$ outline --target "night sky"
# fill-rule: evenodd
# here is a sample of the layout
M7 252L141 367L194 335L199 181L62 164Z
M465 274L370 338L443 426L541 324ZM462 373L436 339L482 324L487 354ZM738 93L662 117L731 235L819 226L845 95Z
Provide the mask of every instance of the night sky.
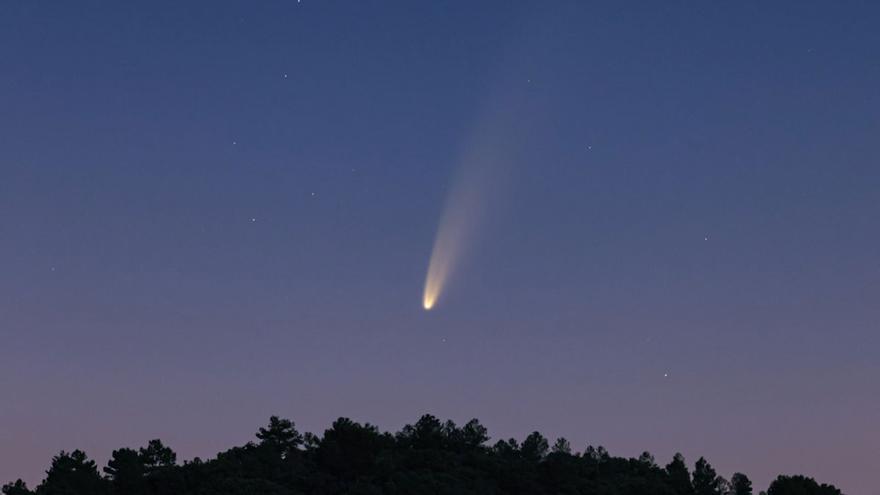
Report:
M602 444L614 455L635 456L648 449L663 465L679 450L691 465L702 454L725 476L742 470L763 490L777 473L804 473L854 494L875 493L880 411L880 230L880 7L874 2L671 2L329 0L271 1L42 2L11 0L0 15L0 483L20 477L35 485L58 450L81 448L103 465L112 449L160 438L187 460L245 443L272 413L291 418L300 430L322 432L339 415L396 430L426 412L461 422L477 416L496 440L535 431L568 438L576 450ZM423 310L422 293L438 226L449 207L475 218L434 309ZM456 204L456 187L467 189L470 200Z

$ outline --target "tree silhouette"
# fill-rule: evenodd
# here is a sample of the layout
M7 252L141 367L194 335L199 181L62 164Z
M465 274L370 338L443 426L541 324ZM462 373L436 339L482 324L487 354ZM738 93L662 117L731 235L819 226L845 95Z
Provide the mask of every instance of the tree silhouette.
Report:
M3 495L31 495L34 493L28 489L26 483L20 479L19 479L14 482L3 485L0 491Z
M607 451L603 446L599 446L596 448L591 445L585 449L584 453L584 457L598 463L608 460L610 456Z
M701 456L696 463L693 475L693 488L696 495L719 495L721 491L720 487L721 481L718 477L716 472L712 466Z
M779 475L771 484L767 491L767 495L841 495L841 491L832 485L821 484L817 483L814 479L800 475L790 476Z
M140 494L145 492L146 488L145 486L144 477L147 471L141 456L137 451L128 448L124 448L113 451L111 457L107 465L103 470L107 475L111 483L112 492L118 494Z
M534 462L541 460L547 455L549 448L548 440L539 433L540 432L535 431L528 436L523 442L520 451L522 457L527 460Z
M744 474L738 472L733 474L730 482L732 495L752 495L752 483L748 477Z
M438 449L444 444L444 427L440 420L431 415L427 414L421 417L414 425L406 425L398 435L398 439L405 445L417 449Z
M515 439L499 440L489 449L487 429L474 419L459 427L452 420L443 422L431 415L423 415L414 424L406 425L396 435L341 417L320 435L298 433L292 421L272 416L267 426L257 429L257 442L231 448L206 461L196 458L179 466L175 453L158 439L139 449L122 448L113 451L102 475L81 450L55 455L43 481L33 493L21 480L2 486L3 495L419 495L752 495L751 482L742 473L735 473L728 484L702 456L695 464L692 477L681 454L677 454L663 469L647 451L637 458L612 457L603 447L588 446L582 454L574 453L568 440L558 438L551 449L545 436L535 431L519 442ZM802 476L779 476L768 489L766 495L840 495L840 490Z
M488 431L477 419L471 419L462 429L462 439L466 447L473 449L481 446L489 440Z
M153 471L162 468L173 466L176 462L176 454L169 448L163 445L160 439L149 440L147 447L139 449L139 456L141 461L147 472Z
M256 437L260 440L262 445L268 446L280 452L285 455L297 449L303 442L303 436L296 430L293 422L287 419L281 419L277 416L271 416L268 427L259 429Z
M502 459L509 460L516 458L519 454L519 443L514 439L513 438L506 440L499 440L492 448L493 452Z
M551 450L554 453L571 454L571 447L570 442L566 439L561 437L556 440Z
M104 479L99 474L94 461L88 459L85 453L79 450L75 450L69 454L63 451L53 458L45 480L38 487L36 491L37 495L100 495L107 492L107 486Z
M684 458L682 454L676 453L671 461L665 468L668 474L670 484L677 493L690 495L695 492L691 484L690 475Z
M320 466L337 476L347 480L353 479L360 475L366 475L374 468L380 453L384 449L389 447L393 440L389 435L381 435L376 427L368 424L363 426L347 418L339 418L325 433L316 450L316 457Z

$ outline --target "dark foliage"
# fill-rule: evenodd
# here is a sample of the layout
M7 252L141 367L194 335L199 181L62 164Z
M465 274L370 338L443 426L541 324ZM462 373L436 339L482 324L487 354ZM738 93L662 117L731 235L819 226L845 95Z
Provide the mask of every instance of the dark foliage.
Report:
M832 485L821 484L817 483L814 479L799 475L794 476L779 476L771 484L767 491L767 495L841 495L841 491Z
M26 483L19 479L17 481L7 484L2 487L2 495L28 495L32 493L27 487Z
M716 472L712 467L702 456L696 463L693 475L693 488L696 495L722 495L722 480L718 477Z
M139 449L123 448L114 451L101 476L95 464L82 451L64 452L53 458L45 480L32 492L21 480L2 486L2 495L337 495L552 495L752 495L751 480L736 472L728 484L703 457L696 462L692 475L681 453L662 469L651 454L645 451L638 459L614 458L602 447L588 446L582 454L574 453L568 441L560 437L551 447L546 437L534 431L520 443L514 439L500 440L489 448L487 430L475 419L460 427L451 421L444 422L427 414L395 435L381 432L374 426L340 418L321 436L298 433L293 422L273 416L267 427L258 429L256 442L222 452L212 460L177 463L176 454L158 439ZM779 476L767 490L767 495L841 495L839 490L802 476Z
M752 482L745 474L736 472L732 477L730 483L730 495L752 495Z

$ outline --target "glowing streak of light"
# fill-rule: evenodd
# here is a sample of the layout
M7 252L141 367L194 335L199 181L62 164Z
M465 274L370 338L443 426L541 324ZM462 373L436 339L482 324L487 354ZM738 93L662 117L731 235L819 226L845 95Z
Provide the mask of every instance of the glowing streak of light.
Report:
M473 244L483 220L489 211L489 205L496 202L501 192L507 189L511 163L516 161L521 144L527 140L527 132L531 125L528 121L523 119L522 96L523 88L519 85L510 88L501 87L495 91L480 116L460 156L456 175L452 181L433 245L423 293L422 304L425 311L434 308L449 283L450 276L457 270L462 261L465 248Z
M433 309L449 284L450 277L461 263L465 248L473 242L489 207L508 186L509 174L514 163L525 159L521 154L524 145L532 140L532 131L536 124L534 116L538 113L528 97L533 85L533 78L502 77L498 86L490 92L483 110L478 116L472 133L463 149L458 166L458 174L447 197L432 249L421 303L426 311ZM525 42L511 49L509 55L501 57L507 62L498 64L511 74L522 74L528 72L529 68L519 66L518 61L529 59L522 54L529 53L531 44Z
M423 293L423 308L429 310L433 308L445 285L451 272L459 261L463 244L475 221L466 215L468 210L462 202L468 198L461 198L462 194L454 191L448 199L435 239L431 255Z
M486 212L491 192L493 179L497 179L495 156L487 150L479 149L471 149L447 198L432 249L423 294L423 308L428 311L434 307L449 281L449 277L460 263L465 246L473 242L477 228Z

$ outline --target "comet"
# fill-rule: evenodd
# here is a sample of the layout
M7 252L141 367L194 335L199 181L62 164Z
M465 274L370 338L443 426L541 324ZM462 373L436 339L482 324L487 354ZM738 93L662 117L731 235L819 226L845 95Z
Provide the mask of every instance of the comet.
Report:
M427 311L434 309L449 287L454 274L461 269L469 249L478 239L488 214L497 207L511 183L514 163L525 158L522 154L524 144L531 140L535 122L536 109L531 106L527 94L532 83L530 78L503 77L488 94L484 104L474 120L475 124L460 149L438 224L429 260L422 298L422 307ZM522 59L522 50L511 50L512 61ZM505 63L500 65L508 70L517 64Z
M448 281L450 275L460 262L465 241L471 237L478 222L480 208L478 192L474 186L459 182L454 186L447 199L434 242L430 258L423 294L423 306L425 310L431 310L435 305Z
M475 229L479 222L480 213L483 209L480 203L478 184L471 182L466 178L461 178L453 187L446 202L434 242L430 258L423 294L423 306L425 310L430 310L434 307L444 288L450 275L459 263L466 240L472 237Z
M426 311L434 308L449 284L451 276L460 268L468 248L474 244L490 206L496 203L496 193L504 188L512 149L519 138L515 127L510 124L516 121L511 111L515 106L494 105L476 129L469 144L465 148L447 194L432 248L423 292L422 305Z

